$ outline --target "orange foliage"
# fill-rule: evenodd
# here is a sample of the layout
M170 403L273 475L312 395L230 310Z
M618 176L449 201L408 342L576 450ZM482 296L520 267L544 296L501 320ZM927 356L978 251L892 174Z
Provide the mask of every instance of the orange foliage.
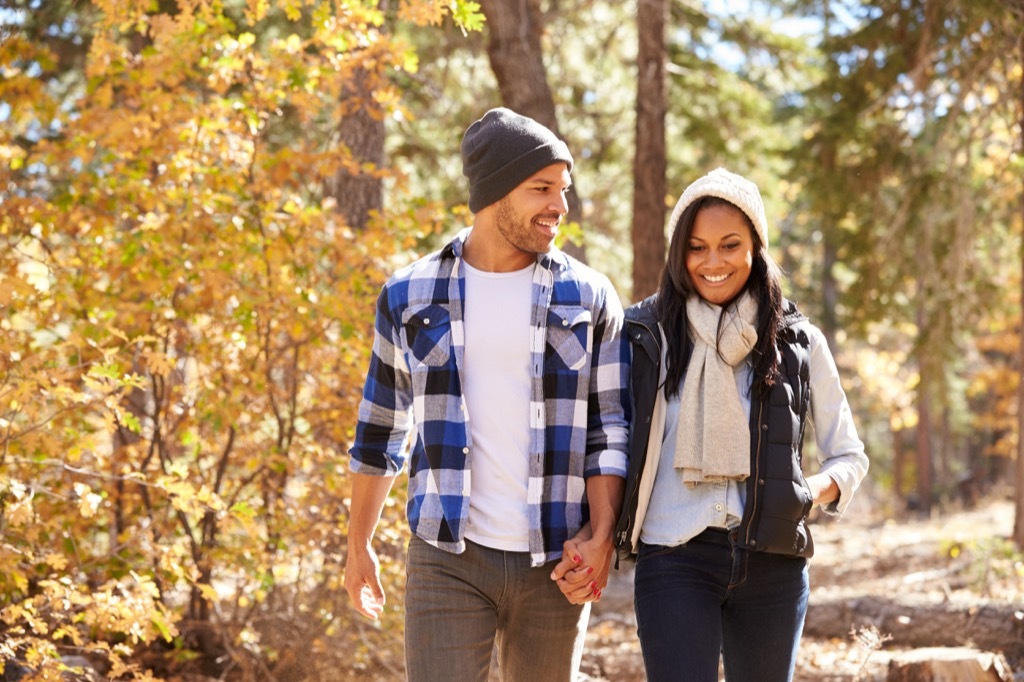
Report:
M257 678L287 658L277 633L280 619L301 614L303 637L292 637L296 622L282 628L305 658L287 662L296 670L330 663L349 634L340 580L346 518L346 457L371 337L373 302L393 254L413 232L433 229L446 215L392 212L364 233L348 229L321 187L338 168L363 169L331 143L345 81L357 70L368 75L373 106L397 106L401 97L389 77L416 62L408 47L392 41L375 3L321 3L308 0L249 0L243 10L215 0L179 0L174 13L159 13L151 1L96 0L87 16L92 37L77 98L65 99L34 74L54 61L46 49L14 33L0 45L0 100L11 108L0 133L0 439L0 663L16 658L45 677L61 668L63 653L86 652L114 679L152 675L132 661L142 647L176 651L181 662L201 653L242 678ZM465 16L469 3L413 0L403 3L403 17L436 24L449 7Z

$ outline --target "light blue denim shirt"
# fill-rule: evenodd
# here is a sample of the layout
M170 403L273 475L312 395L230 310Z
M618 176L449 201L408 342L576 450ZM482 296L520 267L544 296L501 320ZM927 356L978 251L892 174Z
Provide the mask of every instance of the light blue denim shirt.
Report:
M740 524L746 499L746 483L734 481L696 484L693 488L683 484L680 473L674 468L674 459L680 397L678 393L665 404L663 433L656 475L639 537L646 544L673 546L683 544L709 527L732 528ZM842 515L869 466L864 447L857 434L852 415L834 360L821 331L810 325L810 375L811 401L808 417L815 435L821 472L825 472L836 481L840 491L840 499L823 508L827 513ZM748 358L733 371L746 416L749 421L752 369ZM659 400L664 400L664 392L659 392ZM816 472L805 470L805 476Z

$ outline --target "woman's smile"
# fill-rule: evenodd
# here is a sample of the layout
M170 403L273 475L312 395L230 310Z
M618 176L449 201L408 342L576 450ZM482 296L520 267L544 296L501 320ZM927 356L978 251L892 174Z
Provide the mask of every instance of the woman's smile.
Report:
M707 301L716 305L726 305L738 296L745 287L752 269L754 246L752 233L745 215L739 209L728 206L714 205L700 210L695 219L687 247L686 266L691 281L698 294Z

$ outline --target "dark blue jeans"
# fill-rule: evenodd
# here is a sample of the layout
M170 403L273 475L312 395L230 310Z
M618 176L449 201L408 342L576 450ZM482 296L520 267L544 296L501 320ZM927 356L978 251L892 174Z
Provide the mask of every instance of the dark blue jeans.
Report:
M719 654L724 662L726 680L738 682L785 682L792 679L809 596L809 585L806 560L761 552L750 552L736 547L735 532L708 529L684 545L676 547L641 545L635 571L635 604L641 648L649 682L718 682Z

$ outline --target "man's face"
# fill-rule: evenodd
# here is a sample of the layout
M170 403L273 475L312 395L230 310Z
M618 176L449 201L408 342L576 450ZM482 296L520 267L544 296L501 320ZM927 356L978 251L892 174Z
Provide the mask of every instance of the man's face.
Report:
M514 190L497 202L495 220L499 234L512 246L522 252L532 254L545 253L552 247L561 219L568 211L566 193L571 183L569 171L566 163L556 163L542 169L517 186Z

